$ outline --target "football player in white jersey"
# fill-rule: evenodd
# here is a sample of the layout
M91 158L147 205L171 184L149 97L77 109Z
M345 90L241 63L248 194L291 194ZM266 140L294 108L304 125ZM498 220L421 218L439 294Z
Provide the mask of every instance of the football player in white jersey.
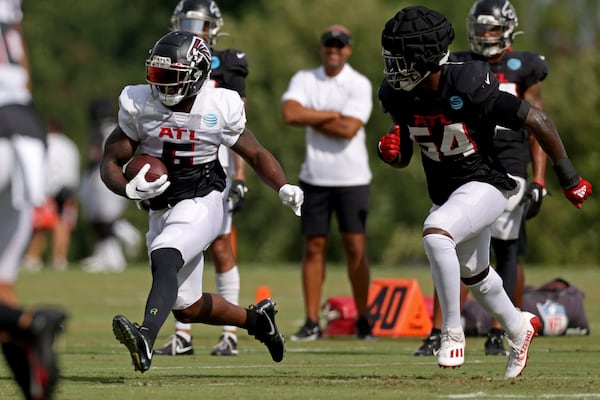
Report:
M147 300L142 325L134 324L121 314L113 318L113 331L117 340L124 344L130 353L135 369L144 372L150 368L154 342L170 311L178 321L216 325L233 325L244 329L267 346L273 360L279 363L284 357L284 340L275 323L275 303L270 299L265 299L246 309L230 303L221 296L202 292L204 252L220 232L224 212L223 199L226 175L218 160L219 146L226 146L242 156L264 182L278 192L282 202L299 215L304 193L298 186L289 184L279 163L272 154L259 143L253 133L247 129L244 104L239 95L234 91L205 84L211 65L211 51L204 40L188 31L173 31L158 39L146 61L146 85L125 86L119 98L119 124L107 140L101 166L102 179L111 190L120 195L139 202L146 202L149 209L149 230L146 236L153 280ZM148 164L128 183L121 168L137 152L159 157L168 168L168 174L152 182L145 181Z
M234 49L215 50L215 47L223 21L220 10L216 2L212 0L181 0L174 9L171 19L172 30L184 30L192 32L200 36L209 44L212 58L209 82L215 86L235 90L245 102L245 79L248 73L248 67L245 53ZM227 175L227 185L224 193L225 211L221 231L208 250L215 266L215 281L217 293L233 304L239 304L240 276L233 248L232 235L232 214L242 207L247 189L245 182L245 164L242 158L227 147L223 146L219 150L219 160ZM176 321L174 334L169 337L162 348L155 349L155 355L190 355L194 353L191 332L191 325ZM211 355L237 355L236 326L223 326L219 341L211 350Z
M65 313L58 309L22 310L14 290L21 262L32 231L31 219L33 207L41 204L45 197L45 182L44 178L46 130L32 105L29 65L25 43L21 28L22 12L20 0L0 0L0 90L0 332L2 350L15 379L26 399L44 400L51 398L59 375L53 345L56 334L62 329Z

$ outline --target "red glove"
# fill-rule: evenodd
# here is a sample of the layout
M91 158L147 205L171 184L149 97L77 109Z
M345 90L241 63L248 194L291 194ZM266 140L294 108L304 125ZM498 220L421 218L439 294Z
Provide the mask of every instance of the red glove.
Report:
M400 129L399 125L395 125L391 132L381 137L378 144L379 153L383 161L387 163L391 163L397 160L400 150Z
M576 186L569 188L563 188L563 192L566 198L574 205L578 208L581 208L582 203L592 194L592 187L591 183L584 179L585 178L580 177L579 182Z

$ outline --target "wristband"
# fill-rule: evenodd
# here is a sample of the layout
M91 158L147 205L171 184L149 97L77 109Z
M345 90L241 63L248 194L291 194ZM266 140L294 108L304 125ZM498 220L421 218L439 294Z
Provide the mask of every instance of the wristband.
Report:
M561 187L566 188L571 188L576 186L579 182L580 178L576 171L575 167L568 158L561 158L555 162L554 167L555 172L559 180Z

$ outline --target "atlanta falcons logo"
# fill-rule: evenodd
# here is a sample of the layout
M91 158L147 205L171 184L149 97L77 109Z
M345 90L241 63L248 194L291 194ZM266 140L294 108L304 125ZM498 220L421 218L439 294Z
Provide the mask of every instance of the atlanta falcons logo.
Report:
M211 54L209 49L205 42L199 36L194 36L191 43L186 55L187 60L191 62L194 65L198 65L203 57L210 66L211 60Z

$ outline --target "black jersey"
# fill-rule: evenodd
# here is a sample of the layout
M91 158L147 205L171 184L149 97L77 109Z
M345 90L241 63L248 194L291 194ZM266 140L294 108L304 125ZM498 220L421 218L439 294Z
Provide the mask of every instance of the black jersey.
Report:
M476 181L489 183L503 190L513 190L517 183L507 175L506 170L499 164L493 144L493 140L496 124L513 129L520 129L529 108L527 104L515 97L500 91L498 82L487 63L478 61L464 63L447 63L442 68L439 86L437 93L429 93L416 89L409 92L392 89L385 80L380 86L378 95L384 110L390 114L401 129L402 156L405 157L407 143L411 146L409 139L420 145L422 162L427 179L429 195L434 204L443 204L454 190L467 182Z
M215 82L215 86L235 90L242 98L246 97L245 79L248 74L248 65L245 53L234 49L228 49L222 50L212 49L212 59L210 79Z
M522 99L525 92L532 86L546 78L548 71L547 64L543 56L535 52L510 50L501 59L494 63L490 63L490 67L500 83L500 90L510 93ZM530 159L528 135L526 130L514 131L507 130L506 128L498 127L495 138L494 143L500 161L509 173L523 178L527 178L527 167ZM451 60L460 61L480 60L485 61L484 57L469 51L451 53Z

